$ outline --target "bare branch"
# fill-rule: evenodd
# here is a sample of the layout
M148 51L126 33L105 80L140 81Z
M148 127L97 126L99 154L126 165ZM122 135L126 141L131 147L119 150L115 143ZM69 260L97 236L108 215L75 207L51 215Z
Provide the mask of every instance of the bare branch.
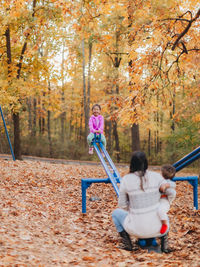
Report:
M174 43L172 47L172 51L175 50L176 47L183 36L186 35L186 34L192 25L193 21L194 22L199 18L200 14L200 8L194 18L189 21L187 26L186 27L182 32L183 33L180 33L178 37Z
M179 21L186 22L190 22L191 20L180 18L167 18L162 20L163 21L171 21L169 20L174 21Z
M114 66L115 64L115 63L111 55L109 54L111 53L106 52L105 52L107 56L108 54L108 56L111 60L113 64Z
M188 54L188 52L186 47L183 41L179 42L181 43L183 47L183 51L187 54Z

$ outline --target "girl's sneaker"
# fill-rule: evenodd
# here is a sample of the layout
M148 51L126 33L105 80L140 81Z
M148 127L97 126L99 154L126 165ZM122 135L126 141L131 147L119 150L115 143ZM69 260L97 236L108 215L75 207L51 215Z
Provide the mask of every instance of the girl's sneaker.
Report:
M89 154L93 154L93 147L90 147L89 150Z

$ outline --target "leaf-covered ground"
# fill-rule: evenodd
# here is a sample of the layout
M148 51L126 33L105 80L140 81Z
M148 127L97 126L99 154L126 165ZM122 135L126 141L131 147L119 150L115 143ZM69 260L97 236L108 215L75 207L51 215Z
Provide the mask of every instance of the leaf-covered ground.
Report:
M103 267L114 266L118 267L131 266L200 266L200 213L193 210L193 199L192 186L185 182L177 182L177 197L171 208L169 215L171 223L170 240L170 245L175 251L169 254L148 253L144 250L140 249L134 252L123 251L118 248L119 238L111 219L111 213L117 204L117 198L113 188L110 184L93 184L87 191L87 214L82 216L81 207L81 178L102 178L106 176L102 166L52 164L47 162L15 161L0 159L1 184L0 205L0 266L85 266L89 267L96 266ZM129 171L127 167L120 167L119 171L122 176ZM89 197L100 197L99 201L89 201Z

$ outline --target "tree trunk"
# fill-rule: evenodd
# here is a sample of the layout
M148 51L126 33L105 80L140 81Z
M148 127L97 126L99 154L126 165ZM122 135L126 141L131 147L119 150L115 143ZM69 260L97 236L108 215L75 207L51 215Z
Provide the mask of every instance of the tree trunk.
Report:
M65 117L66 113L64 112L63 112L60 117L61 123L61 138L60 138L62 143L64 143L65 137Z
M109 120L110 121L106 120L105 121L105 131L107 142L107 149L109 152L111 156L112 154L112 122Z
M33 123L32 134L31 135L35 137L36 135L36 126L37 112L37 101L35 97L33 100Z
M49 109L48 110L48 121L47 123L48 133L49 149L49 154L51 158L53 155L52 143L51 134L51 113ZM50 85L50 81L49 83L48 90L50 96L51 90ZM49 104L50 106L50 103Z
M29 134L31 134L32 130L32 108L31 97L27 99L28 113L28 126Z
M85 123L85 134L84 136L85 144L86 146L87 131L88 127L86 119L87 109L87 101L86 88L86 84L85 69L85 49L84 45L85 43L83 38L82 43L82 51L83 61L82 65L83 71L83 103L84 107Z
M20 116L19 112L13 112L12 110L12 114L14 126L14 148L15 158L17 159L21 159L21 148L20 129ZM10 77L11 71L11 64L12 60L11 49L10 34L10 30L9 26L8 26L5 33L6 39L7 58L8 66L8 78ZM26 36L25 41L22 47L21 53L19 59L19 61L17 65L17 73L16 78L19 79L20 79L21 72L24 55L27 48L27 41L30 34L29 32ZM36 5L37 0L33 0L33 4L32 9L33 7L32 17L36 16L35 15L35 11ZM16 126L16 130L15 128ZM16 137L15 135L16 133Z
M172 121L171 128L174 133L175 130L175 125L173 115L174 117L175 111L175 99L176 95L175 91L175 87L174 87L172 99L172 110L170 116L170 117Z
M116 85L115 92L117 96L119 93L119 68L121 60L122 59L118 57L119 51L118 52L120 32L118 29L116 32L116 51L114 60L113 61L112 59L115 70L115 83ZM116 117L112 123L113 127L113 134L115 142L115 148L117 161L119 164L120 160L120 151L119 138L117 126L117 119ZM117 108L118 107L114 107L115 111Z
M119 142L119 138L117 128L117 122L115 121L113 121L113 133L115 140L115 148L117 161L119 164L120 160L120 153Z
M48 134L49 148L49 154L51 158L53 155L52 143L51 134L51 113L48 109L48 122L47 126L48 130Z
M78 126L78 115L76 112L75 117L75 140L78 141L78 133L79 135Z
M90 41L89 44L89 52L88 69L88 82L87 95L86 112L85 121L87 126L86 129L86 137L89 133L89 129L88 125L89 121L90 105L90 96L91 84L90 79L91 81L91 68L92 52L92 41Z
M19 121L20 121L19 117L19 113L14 113L13 116L14 132L14 149L15 159L22 160L21 149L20 131L20 125Z
M12 111L13 122L14 126L14 149L15 159L21 160L22 159L21 152L21 148L20 131L20 121L19 114L18 112L14 112ZM10 30L9 26L8 26L5 33L6 39L6 48L7 54L8 72L8 78L11 85L12 81L10 80L11 76L11 66L12 60L11 47L10 34Z
M152 155L151 154L151 130L149 130L148 133L148 156Z
M139 125L137 124L133 124L131 128L131 135L132 139L131 137L132 143L132 152L137 151L139 151L141 149L140 144L139 128Z
M157 154L157 131L153 132L155 133L154 142L154 152L156 156Z
M39 108L38 113L38 121L39 131L39 135L43 134L42 133L42 111L41 100L39 96L38 100L38 104Z
M64 48L65 48L64 45L64 39L63 41L62 58L61 69L62 85L62 89L61 94L63 110L64 110L61 115L60 117L61 123L61 142L64 143L65 135L65 119L66 115L65 108L65 103L64 86L64 82L65 84L64 77L64 51L65 53Z
M42 117L42 122L41 127L42 131L42 135L44 135L45 131L45 119L46 118Z
M71 140L74 128L73 124L72 123L72 122L74 118L73 110L73 106L71 106L70 113L69 129L69 137ZM72 86L72 100L73 98L73 93L74 89Z
M140 140L139 129L139 125L137 124L133 124L131 128L132 140L132 149L133 151L138 150L140 150ZM127 27L131 28L133 21L133 17L134 9L133 4L134 2L130 0L129 0L128 5L128 16L129 26ZM133 62L130 58L128 65L129 65L129 75L130 79L129 86L131 86L131 75L133 71ZM130 33L128 36L128 44L131 49L131 46L134 41L134 39L132 35Z
M11 71L11 64L12 60L11 49L10 34L10 30L9 26L8 26L5 33L6 39L6 47L7 55L8 71L8 77L10 77Z
M80 122L79 134L78 139L79 141L82 140L83 130L83 113L81 113Z
M42 102L41 110L42 108L41 113L41 134L43 135L45 132L45 123L44 112L46 112L45 107L43 101ZM45 92L43 92L43 95L45 99Z
M22 159L21 154L21 148L20 131L20 122L19 113L17 112L12 112L13 121L14 127L14 149L15 159L21 160ZM8 26L5 33L6 39L7 59L8 67L8 78L10 78L11 74L11 67L12 59L11 50L10 33L10 29Z
M84 38L82 41L82 46L83 64L83 96L84 104L83 102L84 107L85 123L85 136L84 140L85 146L87 143L87 137L89 133L88 122L89 122L89 118L90 100L90 91L91 83L90 85L91 73L91 69L92 51L92 43L93 42L89 41L89 53L88 70L88 82L87 93L86 90L86 84L85 67L85 55Z

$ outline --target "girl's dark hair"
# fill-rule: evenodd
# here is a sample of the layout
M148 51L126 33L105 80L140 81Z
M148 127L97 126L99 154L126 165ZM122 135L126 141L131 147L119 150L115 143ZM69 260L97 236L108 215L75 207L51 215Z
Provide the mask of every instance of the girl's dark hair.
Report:
M101 106L98 104L94 104L92 107L92 111L96 106L99 107L100 111L101 110Z
M143 185L143 181L142 177L144 176L146 171L148 168L148 162L145 153L141 151L137 151L133 153L132 156L130 164L130 173L133 173L137 171L139 172L139 174L141 181L141 189L144 190Z

